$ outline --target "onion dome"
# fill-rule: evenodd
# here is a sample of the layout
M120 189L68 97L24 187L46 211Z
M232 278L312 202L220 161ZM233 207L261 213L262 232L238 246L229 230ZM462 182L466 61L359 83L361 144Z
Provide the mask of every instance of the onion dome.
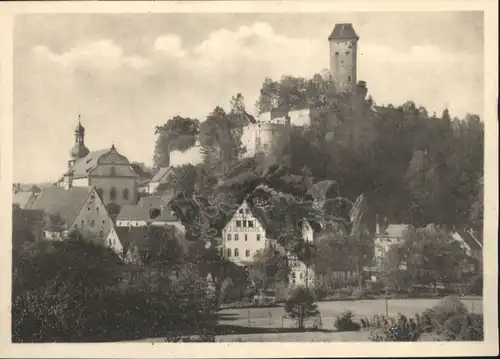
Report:
M82 144L76 143L71 150L70 153L71 158L76 159L87 156L89 154L89 150L86 146Z
M78 124L75 129L75 133L81 134L85 133L85 128L82 126L80 118L80 114L78 120Z

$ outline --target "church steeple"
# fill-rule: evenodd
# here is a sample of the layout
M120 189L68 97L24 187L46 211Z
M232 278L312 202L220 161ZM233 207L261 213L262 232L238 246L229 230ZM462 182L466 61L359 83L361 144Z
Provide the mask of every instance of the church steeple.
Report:
M71 156L71 160L74 161L79 158L87 156L89 152L88 148L84 145L85 129L81 123L81 117L82 116L78 115L78 124L75 129L75 144L71 150L70 155Z

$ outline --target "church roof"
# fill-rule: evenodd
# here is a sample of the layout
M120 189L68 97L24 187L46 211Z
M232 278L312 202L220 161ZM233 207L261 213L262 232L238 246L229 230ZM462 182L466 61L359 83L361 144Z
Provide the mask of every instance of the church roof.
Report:
M50 187L42 190L31 208L35 210L42 210L47 213L52 214L59 214L68 227L72 224L83 205L86 199L93 189L93 186L89 186L85 187L73 187L69 189L66 189L62 187Z
M161 214L152 220L155 221L177 221L177 218L172 214L172 210L170 206L170 201L172 200L172 196L153 196L149 197L142 197L137 205L123 205L117 217L117 221L146 221L150 219L150 210L155 209L161 210Z
M87 156L77 159L72 169L73 171L73 178L77 179L78 178L83 178L87 177L91 170L95 168L97 164L98 159L105 154L110 152L110 149L104 149L90 152Z
M352 24L350 23L343 23L341 24L336 24L331 34L328 39L330 40L345 39L359 39L359 38L354 29Z

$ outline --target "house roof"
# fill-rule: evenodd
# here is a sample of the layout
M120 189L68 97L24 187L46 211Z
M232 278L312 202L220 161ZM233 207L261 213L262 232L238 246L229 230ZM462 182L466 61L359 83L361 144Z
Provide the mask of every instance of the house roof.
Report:
M171 167L162 167L153 177L150 182L152 183L155 182L160 182L165 175L171 170Z
M79 212L84 203L84 202L94 188L93 186L88 186L84 187L73 187L67 190L62 187L50 187L42 190L38 196L31 209L42 210L47 213L54 214L59 214L67 226L71 225Z
M469 248L472 250L481 250L482 246L481 242L468 232L464 230L455 231L457 235L458 234Z
M140 180L144 181L149 180L152 178L152 175L148 170L144 164L145 163L139 163L135 162L130 164L133 169L138 175Z
M17 204L22 209L26 209L26 207L31 198L35 196L34 195L32 192L17 192L16 194L15 192L13 199L13 203Z
M383 231L382 235L383 237L396 238L403 238L405 232L409 229L409 225L403 224L391 224L387 226L387 228Z
M145 252L148 248L148 231L147 227L116 227L115 230L120 241L122 245L125 254L129 249L132 243L140 250Z
M359 39L359 38L354 29L352 24L350 23L342 23L340 24L336 24L332 32L328 38L329 40L346 39Z
M162 196L158 196L142 197L137 205L123 205L117 217L117 221L146 221L150 219L150 210L157 209L161 210L161 214L153 220L157 221L178 221L170 206L170 202L172 199L172 195L164 195Z

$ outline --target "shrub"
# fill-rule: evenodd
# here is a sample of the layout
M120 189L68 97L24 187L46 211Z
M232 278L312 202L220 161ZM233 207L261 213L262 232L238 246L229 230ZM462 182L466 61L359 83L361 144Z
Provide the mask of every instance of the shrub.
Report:
M359 331L361 328L360 324L352 321L353 314L351 311L347 311L342 314L342 315L337 317L334 323L334 326L337 331Z
M293 290L290 296L285 303L285 311L290 318L296 321L298 328L303 329L305 321L309 318L319 316L319 311L316 304L314 302L314 298L310 291L308 291L305 287L299 286Z
M478 275L470 279L469 286L469 290L471 294L480 295L484 294L483 293L483 277L482 275Z
M364 298L366 294L364 289L360 288L356 288L352 293L352 295L355 299L359 299Z
M326 288L322 286L320 286L315 288L315 297L317 300L321 300L325 298L327 295L328 294Z

